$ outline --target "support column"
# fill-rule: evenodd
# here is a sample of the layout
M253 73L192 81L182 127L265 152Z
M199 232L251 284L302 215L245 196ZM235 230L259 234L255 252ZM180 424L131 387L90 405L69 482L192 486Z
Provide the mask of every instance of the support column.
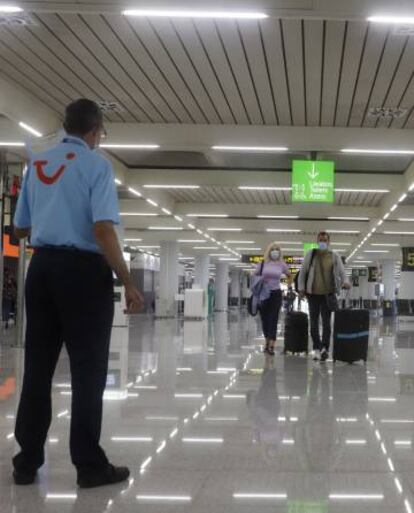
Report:
M178 292L178 262L179 246L177 241L162 241L160 245L160 270L159 293L156 308L156 313L157 317L176 317L176 304L175 297Z
M395 295L396 287L395 264L395 260L391 259L387 259L382 261L382 278L385 290L384 295L383 316L396 316L396 299Z
M230 275L231 279L230 290L230 305L233 306L240 306L240 294L241 290L240 283L240 269L235 268L231 270Z
M210 257L207 255L200 255L195 258L194 278L194 282L193 287L196 285L205 290L207 289L209 280L209 275Z
M413 321L414 319L414 272L410 270L402 270L401 274L400 283L400 287L398 297L398 313L400 320ZM404 259L402 269L404 269ZM403 254L404 256L404 249Z
M228 262L219 262L217 265L216 277L215 288L215 310L219 312L222 311L228 311Z

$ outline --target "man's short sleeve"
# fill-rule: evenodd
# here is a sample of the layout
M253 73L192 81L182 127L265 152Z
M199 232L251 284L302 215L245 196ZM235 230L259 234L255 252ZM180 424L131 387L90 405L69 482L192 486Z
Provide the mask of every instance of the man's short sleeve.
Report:
M120 223L117 193L114 179L114 175L111 164L108 161L104 161L103 169L99 170L96 178L93 184L92 184L91 197L92 219L94 223L101 221L112 221L115 225Z
M14 220L14 225L18 228L22 229L31 227L31 214L29 205L28 190L28 181L29 171L27 171L24 176L22 186L18 200L15 213Z

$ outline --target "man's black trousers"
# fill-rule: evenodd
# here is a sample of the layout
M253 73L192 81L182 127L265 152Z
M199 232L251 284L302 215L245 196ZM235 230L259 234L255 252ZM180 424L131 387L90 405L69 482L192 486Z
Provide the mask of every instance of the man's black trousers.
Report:
M52 379L63 343L69 355L72 385L72 404L70 434L70 449L73 464L79 469L97 469L109 463L99 443L101 434L103 393L106 385L111 329L114 312L113 281L112 272L103 257L97 254L56 248L36 250L29 267L25 289L27 319L24 378L16 425L15 436L22 450L14 459L15 469L23 471L37 470L44 462L44 446L52 417L51 404L51 391Z

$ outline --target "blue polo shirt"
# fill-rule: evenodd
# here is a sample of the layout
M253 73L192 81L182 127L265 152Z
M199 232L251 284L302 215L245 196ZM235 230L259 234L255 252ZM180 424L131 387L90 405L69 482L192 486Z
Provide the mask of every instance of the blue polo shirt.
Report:
M19 228L31 228L31 243L33 247L62 246L100 253L101 251L95 239L93 232L94 223L101 221L109 221L119 225L119 208L113 170L110 162L98 153L90 149L82 139L72 136L67 136L53 148L35 155L31 160L23 180L22 189L17 205L14 221L15 226Z

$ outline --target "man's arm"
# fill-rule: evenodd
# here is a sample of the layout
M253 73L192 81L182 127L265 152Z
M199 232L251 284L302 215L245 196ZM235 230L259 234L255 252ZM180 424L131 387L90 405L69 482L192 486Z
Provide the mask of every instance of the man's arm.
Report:
M338 262L340 277L341 277L342 287L347 290L351 289L351 285L348 279L345 268L341 257L337 253L336 255Z
M127 307L127 313L136 313L143 307L143 298L133 284L130 273L125 262L112 221L99 221L94 224L94 235L98 244L102 250L105 257L108 263L117 276L121 281L125 288Z

